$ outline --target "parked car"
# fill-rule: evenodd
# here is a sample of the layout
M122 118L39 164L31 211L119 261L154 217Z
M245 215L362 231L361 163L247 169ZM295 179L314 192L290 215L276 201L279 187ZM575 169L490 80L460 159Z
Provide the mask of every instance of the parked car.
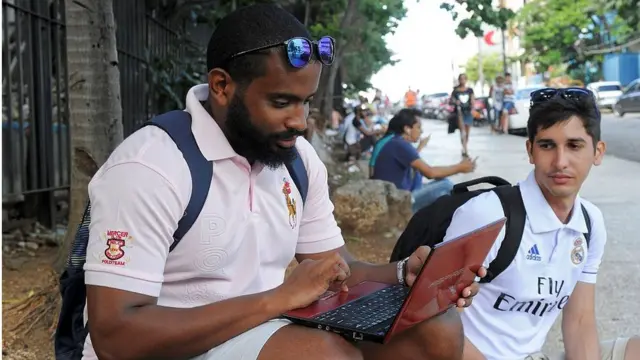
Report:
M615 114L621 117L628 113L640 112L640 77L631 82L624 90L613 106L613 110Z
M438 114L442 106L442 103L448 101L449 93L436 93L428 95L424 98L423 105L423 113L426 118L436 119L438 118Z
M622 86L618 81L602 81L588 84L586 88L592 91L596 98L597 103L600 108L607 108L612 109L618 98L622 95L623 91Z
M511 133L526 132L527 124L529 116L530 98L530 94L534 91L545 87L542 84L537 86L533 86L517 89L515 95L515 108L509 113L508 132Z

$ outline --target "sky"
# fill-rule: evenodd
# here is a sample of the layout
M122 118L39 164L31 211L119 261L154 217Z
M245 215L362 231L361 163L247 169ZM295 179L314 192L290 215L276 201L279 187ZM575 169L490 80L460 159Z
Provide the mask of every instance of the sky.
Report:
M398 63L393 66L387 66L372 77L371 82L374 87L379 88L389 96L392 101L401 99L409 86L414 90L419 89L422 94L441 92L449 92L453 85L453 79L458 73L458 64L463 63L477 52L477 40L471 36L464 40L460 40L455 33L455 25L450 16L447 12L439 8L441 0L405 0L407 15L400 23L394 34L387 35L386 39L388 46L395 54L394 59L400 59ZM451 67L454 61L455 72Z

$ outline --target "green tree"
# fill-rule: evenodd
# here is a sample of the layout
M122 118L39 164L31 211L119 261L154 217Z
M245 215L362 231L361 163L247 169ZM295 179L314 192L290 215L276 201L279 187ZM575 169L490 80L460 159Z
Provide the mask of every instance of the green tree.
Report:
M347 84L347 88L351 90L365 90L370 87L369 80L371 76L385 65L392 63L391 58L392 54L388 49L383 38L386 34L393 32L401 19L405 16L406 11L401 0L348 0L346 8L342 12L328 11L324 8L317 13L318 16L312 16L310 29L315 37L328 33L337 39L337 54L333 65L324 71L314 104L325 116L329 116L335 102L334 91L338 79ZM343 79L338 78L338 74L344 75ZM336 0L327 2L333 5Z
M489 26L501 29L507 29L508 22L513 18L515 14L512 10L503 7L499 8L494 8L493 4L494 0L456 0L444 2L439 6L451 14L453 20L457 21L460 15L461 8L465 10L470 17L460 20L455 31L458 36L464 39L470 33L477 37L483 36L484 33L482 28L485 24Z
M598 7L593 0L533 0L525 5L516 18L517 27L522 37L522 44L525 51L524 60L534 63L538 71L545 71L550 66L565 64L569 64L569 70L579 67L588 59L584 58L577 52L576 45L580 42L587 44L596 44L600 42L600 22L603 17Z
M360 13L356 16L357 20L353 27L358 29L352 38L344 55L344 77L342 81L351 90L356 91L371 89L370 77L386 65L395 63L392 59L393 54L387 47L384 36L394 32L400 20L406 15L406 11L401 0L374 1L369 0L364 3Z
M386 65L392 63L391 56L383 37L395 30L399 21L406 13L402 0L290 0L275 2L293 13L308 26L314 38L326 35L333 36L337 42L336 58L332 66L324 69L319 87L313 106L321 109L325 115L330 114L333 103L335 85L338 80L347 84L349 89L365 90L370 87L369 78ZM151 59L153 79L158 82L156 98L157 103L164 104L166 109L182 107L183 94L194 84L202 81L205 75L204 60L204 49L197 49L185 38L183 56L176 59ZM247 0L230 0L220 1L215 7L203 1L168 1L163 13L180 21L204 22L208 24L215 24L228 13L237 7L260 2L274 2L270 0L255 1ZM343 75L340 80L338 74Z
M637 32L640 28L640 2L637 0L595 0L599 6L600 6L604 13L612 11L616 13L620 24L624 24L624 29L625 33Z
M483 75L486 82L491 83L497 76L503 72L503 64L501 55L497 53L490 53L482 56L482 65ZM479 81L478 62L478 56L476 54L466 62L465 72L469 81L476 83Z

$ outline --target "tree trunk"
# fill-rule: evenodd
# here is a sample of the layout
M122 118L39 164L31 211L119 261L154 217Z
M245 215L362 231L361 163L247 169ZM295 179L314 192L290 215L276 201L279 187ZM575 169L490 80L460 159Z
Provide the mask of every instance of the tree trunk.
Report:
M340 67L341 59L337 58L329 69L329 74L327 78L327 83L324 96L324 101L323 106L321 110L322 115L326 118L331 118L333 110L335 87L335 83L339 68Z
M120 99L120 77L116 44L116 32L112 0L75 0L66 2L66 20L67 54L69 73L69 115L71 150L71 171L69 223L66 237L56 264L56 270L60 271L64 266L87 201L87 187L90 180L97 170L107 159L111 152L123 139L122 109Z
M308 27L310 19L311 11L311 0L306 0L305 2L304 23L305 26Z
M337 40L336 47L336 54L334 62L329 68L329 72L327 76L324 91L322 95L324 101L321 109L322 115L327 118L331 118L333 108L334 98L335 81L337 76L341 61L346 48L348 34L346 34L348 27L352 25L352 20L357 10L358 0L349 0L344 14L340 24L341 38Z

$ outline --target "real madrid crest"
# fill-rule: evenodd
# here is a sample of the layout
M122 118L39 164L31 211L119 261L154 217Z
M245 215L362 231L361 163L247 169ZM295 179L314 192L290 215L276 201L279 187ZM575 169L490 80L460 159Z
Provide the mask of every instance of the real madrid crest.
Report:
M585 257L585 251L583 245L583 241L580 237L575 240L574 241L574 246L571 252L571 260L573 264L578 265L582 263L584 261Z

